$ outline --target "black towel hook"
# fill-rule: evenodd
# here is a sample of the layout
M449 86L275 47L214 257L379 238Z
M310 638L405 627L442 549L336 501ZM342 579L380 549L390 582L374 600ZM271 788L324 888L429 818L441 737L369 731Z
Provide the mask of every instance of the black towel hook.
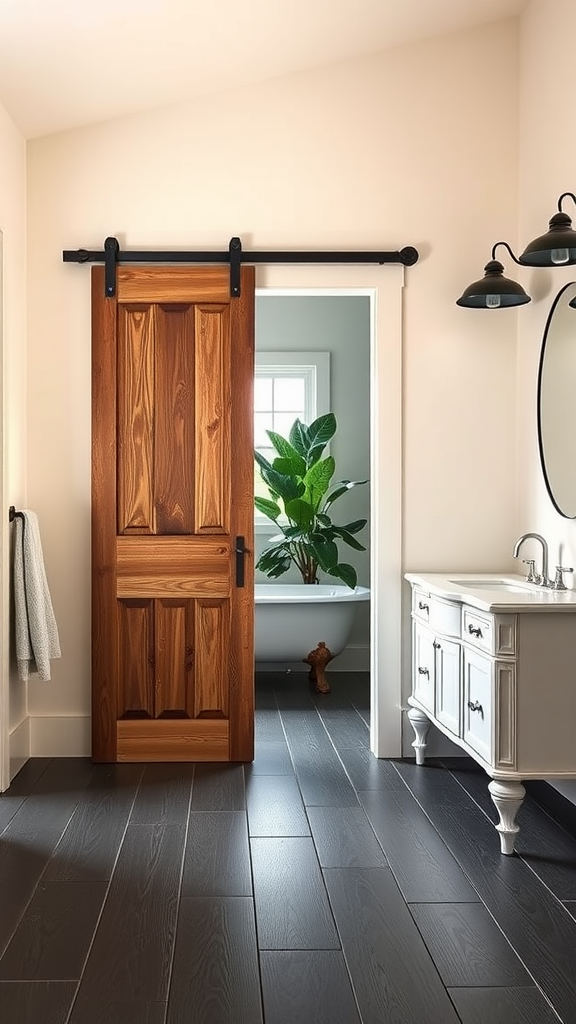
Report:
M16 510L15 506L9 506L9 522L13 522L16 517L20 518L24 521L24 513Z

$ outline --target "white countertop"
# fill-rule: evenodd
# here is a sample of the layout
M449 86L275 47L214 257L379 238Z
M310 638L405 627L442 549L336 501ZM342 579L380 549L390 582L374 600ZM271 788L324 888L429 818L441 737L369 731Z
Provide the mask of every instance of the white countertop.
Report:
M524 577L510 573L421 573L407 572L404 577L412 584L417 584L428 593L454 601L458 601L486 611L495 612L576 612L576 590L557 591L534 584L527 583ZM492 580L496 585L490 587Z

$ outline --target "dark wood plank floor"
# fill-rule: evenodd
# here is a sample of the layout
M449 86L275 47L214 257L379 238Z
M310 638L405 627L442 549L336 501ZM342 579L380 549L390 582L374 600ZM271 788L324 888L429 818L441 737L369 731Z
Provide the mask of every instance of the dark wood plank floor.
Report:
M370 754L368 680L364 675L331 673L332 695L313 695L305 674L262 674L257 677L256 754L254 765L92 765L88 759L32 759L0 798L0 1020L9 1024L559 1024L576 1024L576 809L543 783L527 784L528 796L518 818L521 829L515 857L501 856L485 775L465 757L418 767L410 759L379 761Z

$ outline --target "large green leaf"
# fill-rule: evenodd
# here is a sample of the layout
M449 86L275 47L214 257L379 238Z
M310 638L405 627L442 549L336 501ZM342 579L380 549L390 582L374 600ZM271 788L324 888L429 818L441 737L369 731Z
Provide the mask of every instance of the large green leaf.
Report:
M275 458L273 465L273 470L283 475L291 476L296 479L302 479L306 471L306 466L304 460L297 456L298 464L293 459L280 457Z
M341 529L345 530L348 533L354 534L358 532L365 527L367 523L367 519L361 519L355 521L351 523L345 524Z
M285 503L302 496L305 491L305 486L303 482L291 476L279 473L274 469L261 466L260 471L263 480L268 486L275 496L281 497Z
M291 445L289 441L274 431L268 430L267 433L274 447L282 459L286 461L292 467L291 472L299 476L304 476L306 469L306 464L304 459L295 448Z
M334 502L339 497L354 487L368 483L368 480L353 481L349 480L343 480L339 486L327 496L323 511L327 510Z
M275 522L281 514L281 509L276 503L268 499L256 496L254 498L254 503L257 510Z
M321 568L328 573L338 563L338 549L336 544L331 541L314 541L309 545L313 553Z
M319 509L322 498L328 489L330 482L335 470L335 464L333 456L327 458L314 464L307 472L303 479L306 489L305 493L307 499L315 511Z
M346 563L340 563L328 570L329 574L340 579L351 589L355 589L357 582L357 574L355 569L350 565Z
M308 427L297 418L289 432L289 441L293 447L301 457L306 458L309 449L308 432Z
M358 540L344 529L336 527L334 531L345 543L356 550L366 550L365 546L361 544Z
M314 511L310 504L301 498L295 498L285 504L286 514L292 522L296 524L300 529L307 528L313 520L314 515Z
M336 419L333 413L328 413L316 419L308 428L308 450L306 456L306 460L309 466L317 462L322 454L326 446L335 434L337 427Z

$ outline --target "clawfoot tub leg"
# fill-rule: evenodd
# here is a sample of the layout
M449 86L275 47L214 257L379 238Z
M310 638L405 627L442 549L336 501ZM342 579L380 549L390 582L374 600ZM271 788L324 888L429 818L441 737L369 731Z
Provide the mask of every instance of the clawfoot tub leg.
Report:
M325 669L328 663L332 660L333 656L331 652L324 642L319 642L317 648L309 653L303 661L311 666L308 679L315 684L315 689L321 693L330 693L331 689L325 675Z

